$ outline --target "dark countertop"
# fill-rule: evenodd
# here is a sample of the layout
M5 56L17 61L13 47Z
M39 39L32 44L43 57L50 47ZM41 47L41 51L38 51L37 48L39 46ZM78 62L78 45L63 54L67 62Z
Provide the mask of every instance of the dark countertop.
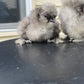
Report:
M45 44L47 43L41 43L27 44L21 47L14 44L14 40L10 40L10 41L1 42L0 45L0 84L84 84L84 43L74 43L58 44L58 45L51 43Z

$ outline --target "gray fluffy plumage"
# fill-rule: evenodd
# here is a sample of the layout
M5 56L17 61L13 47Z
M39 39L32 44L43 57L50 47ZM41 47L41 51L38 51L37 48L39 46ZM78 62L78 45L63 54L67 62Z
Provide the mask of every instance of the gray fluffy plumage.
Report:
M20 39L15 42L18 43L22 45L23 43L24 45L25 40L29 40L26 42L40 42L45 41L56 38L57 37L58 37L60 31L58 22L56 21L55 23L55 19L57 15L57 10L55 5L53 4L47 3L49 4L45 4L38 8L37 8L31 12L30 16L29 17L25 17L22 21L20 21L18 28L18 32L21 37Z
M70 38L71 40L72 38L73 42L80 42L84 41L84 0L62 0L62 6L59 17L60 17L61 22L61 26L63 30Z

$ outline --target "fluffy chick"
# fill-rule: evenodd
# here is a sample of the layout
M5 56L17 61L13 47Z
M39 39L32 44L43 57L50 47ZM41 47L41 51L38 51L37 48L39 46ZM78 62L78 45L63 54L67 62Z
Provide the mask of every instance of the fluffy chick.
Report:
M41 7L37 8L31 12L30 16L29 17L25 17L19 24L18 28L18 32L21 37L19 40L16 40L16 44L18 44L22 45L26 42L30 43L33 42L41 42L50 40L55 38L59 36L60 29L59 28L59 24L55 19L57 15L57 9L55 5L50 3L46 3L48 4L43 4Z
M70 36L71 41L76 42L80 42L84 41L84 0L62 0L62 4L63 2L62 6L59 17L60 17L61 22L61 26L63 30L68 36L69 38Z

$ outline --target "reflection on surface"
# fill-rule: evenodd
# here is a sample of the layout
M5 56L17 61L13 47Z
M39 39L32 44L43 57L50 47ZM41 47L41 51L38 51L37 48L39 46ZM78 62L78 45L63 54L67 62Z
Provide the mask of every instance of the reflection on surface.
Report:
M79 49L75 48L78 46L73 47L73 44L67 45L69 44L64 44L60 46L61 45L54 46L56 45L50 44L45 45L39 44L34 44L30 45L27 45L22 47L18 47L19 52L20 56L25 63L26 63L26 67L28 68L27 64L29 63L33 68L37 74L41 77L42 77L47 80L54 80L59 79L59 78L63 80L71 78L72 76L74 77L79 74L78 71L79 73L81 62L81 57L77 54L79 54ZM73 50L73 54L72 52Z
M20 18L19 15L19 5L18 0L0 0L0 23L5 23L14 22L18 22Z
M14 44L15 40L10 40L12 41L8 41L0 43L0 84L84 84L84 43L80 43L64 44L57 44L59 45L51 44L37 44L39 43L32 44L28 44L21 47Z

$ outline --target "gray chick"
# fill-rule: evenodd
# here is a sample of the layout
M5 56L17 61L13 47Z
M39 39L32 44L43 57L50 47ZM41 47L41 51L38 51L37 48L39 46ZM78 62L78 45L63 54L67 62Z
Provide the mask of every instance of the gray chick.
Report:
M58 38L59 36L60 29L59 28L59 24L55 19L57 15L57 9L55 5L50 3L46 3L48 4L43 4L43 5L37 8L32 11L29 17L26 17L19 23L18 30L19 35L21 36L20 39L16 40L16 44L20 44L21 45L25 44L25 42L31 43L32 42L41 42L51 40L55 38Z
M84 40L84 0L62 0L62 5L59 17L60 17L61 22L61 26L64 33L67 34L70 39L70 41L75 42L83 42Z

